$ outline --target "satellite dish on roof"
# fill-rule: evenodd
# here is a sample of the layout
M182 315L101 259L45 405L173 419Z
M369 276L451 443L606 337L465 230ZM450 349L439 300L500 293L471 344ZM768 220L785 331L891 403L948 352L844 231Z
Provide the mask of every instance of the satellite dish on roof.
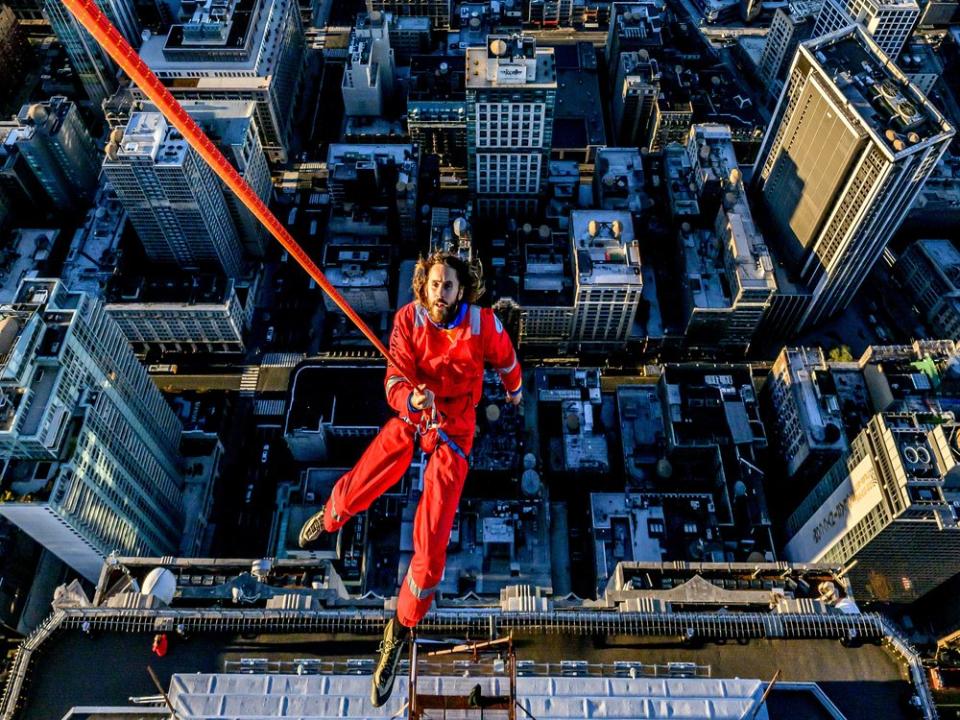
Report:
M118 127L112 130L109 137L109 140L118 144L122 142L124 136L124 132L122 128Z
M500 408L492 403L487 406L485 412L486 417L489 423L493 424L498 422L500 418L501 414Z
M150 571L144 580L141 591L142 595L155 597L166 605L171 605L176 591L176 579L173 573L167 568L157 567Z
M540 239L545 240L549 238L551 233L550 234L550 230L549 225L543 224L539 226L538 232Z
M494 56L501 57L506 54L507 50L507 44L503 40L498 38L492 41L489 47L490 51Z
M106 145L105 152L106 155L109 160L113 161L117 160L119 145L115 142L111 141Z
M523 460L523 465L525 470L534 469L536 466L537 462L535 454L531 453L525 453Z
M661 478L664 479L668 478L672 476L672 465L666 457L658 459L656 466L657 475Z
M453 231L457 238L462 238L469 232L470 228L468 221L462 217L458 217L453 224Z

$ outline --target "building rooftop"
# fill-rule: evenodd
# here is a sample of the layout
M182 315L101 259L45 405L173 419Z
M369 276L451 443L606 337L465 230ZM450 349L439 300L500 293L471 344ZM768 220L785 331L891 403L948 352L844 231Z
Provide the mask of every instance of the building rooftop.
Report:
M73 290L87 292L94 296L98 296L107 282L115 273L119 259L119 245L126 223L127 216L122 204L110 186L106 184L99 190L93 206L88 212L83 224L75 233L66 259L60 275L65 285Z
M338 287L360 288L388 286L390 281L389 273L392 248L387 245L372 243L367 238L357 237L334 237L329 239L324 247L323 261L322 265L325 273L332 284Z
M408 102L439 102L444 101L465 102L465 69L462 58L455 56L434 56L416 55L411 58L410 71L410 88L408 94Z
M557 70L553 48L537 48L534 37L518 35L488 35L486 47L471 47L466 49L466 88L471 89L487 89L516 87L553 89L557 88Z
M173 166L182 165L189 150L188 143L175 128L169 125L163 115L158 112L136 112L131 114L130 119L121 137L120 133L114 131L119 141L112 139L107 148L106 164L131 162L136 158L149 157L159 166L169 165Z
M76 583L59 589L54 613L32 642L43 654L22 652L17 656L3 711L18 707L22 717L62 718L76 706L73 718L118 717L104 708L131 709L131 699L158 693L143 666L148 661L175 697L184 692L181 718L213 717L228 705L230 718L259 717L285 693L319 688L315 701L321 703L352 677L363 686L349 697L352 711L362 708L385 611L380 600L349 597L329 561L118 558L104 572L92 599ZM915 691L930 702L917 656L878 616L824 612L804 613L805 607L762 608L760 601L725 614L708 610L719 594L735 598L791 591L791 583L819 588L821 581L838 590L828 571L763 565L626 565L613 571L615 581L602 604L543 597L528 586L506 589L500 598L442 601L421 624L421 635L429 639L511 628L518 659L518 683L550 680L556 708L566 707L567 699L556 699L562 676L586 682L575 690L582 701L613 708L619 682L630 682L633 696L646 699L648 691L678 709L705 679L755 678L754 694L780 669L780 677L763 718L836 717L809 713L817 699L834 706L847 720L905 719L903 697ZM480 666L432 658L419 666L423 683L436 683L434 676L470 676L467 686L456 686L459 694L483 679ZM149 660L151 635L165 630L170 646L165 658ZM139 706L136 718L168 715L158 699ZM707 695L736 701L735 684L719 685ZM406 685L401 679L392 702L401 708ZM852 632L868 642L838 644ZM154 594L140 592L152 571ZM636 612L633 598L647 603L644 615ZM204 704L217 693L226 706ZM702 699L689 715L699 718L704 707ZM519 601L526 612L506 611ZM612 621L619 640L609 641ZM677 588L668 598L653 596ZM569 714L583 716L583 704Z
M0 250L0 305L11 303L15 298L21 281L29 276L43 275L52 250L60 233L59 229L35 228L18 228L9 243Z
M846 100L851 111L887 152L893 155L907 150L918 144L954 135L954 129L922 94L892 62L888 60L859 26L851 26L800 45L801 51L822 68Z
M222 305L229 301L234 292L234 282L220 275L209 273L194 273L188 276L167 274L161 275L156 274L142 275L129 273L113 277L106 289L104 302L128 305Z
M798 408L800 417L800 429L807 437L807 442L813 447L843 449L847 446L843 425L840 402L834 376L828 369L821 350L810 348L784 348L782 357L786 360L788 371L784 378Z
M595 173L596 197L602 209L613 210L626 210L638 215L649 201L644 192L644 177L641 156L636 148L616 148L604 147L597 150L595 165Z
M595 415L599 415L601 408L590 401L570 399L562 401L563 433L563 449L564 469L570 472L607 472L610 468L609 450L605 431L601 428Z
M634 233L632 216L629 212L608 210L574 210L570 216L570 234L573 248L574 270L580 286L597 284L642 285L640 252Z
M663 150L663 174L671 209L673 216L691 216L698 215L700 211L696 193L696 184L689 155L685 147L677 143L671 143Z

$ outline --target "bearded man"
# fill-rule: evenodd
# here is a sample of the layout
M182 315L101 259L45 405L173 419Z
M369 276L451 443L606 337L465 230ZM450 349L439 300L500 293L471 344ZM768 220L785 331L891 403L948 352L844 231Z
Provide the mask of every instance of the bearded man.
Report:
M416 386L396 367L388 363L385 379L386 400L399 416L388 421L354 467L340 478L325 505L303 525L299 538L300 547L308 547L324 534L338 531L350 518L362 512L404 475L410 465L417 442L429 457L413 529L414 554L399 593L395 616L387 622L372 685L371 703L378 708L390 697L403 646L409 632L427 613L443 574L450 534L467 473L476 422L475 409L481 397L484 366L487 362L499 371L509 401L516 406L522 401L521 370L511 340L493 311L474 304L483 292L483 280L471 265L452 253L438 252L418 262L413 279L414 301L396 311L390 342L390 355L416 377Z

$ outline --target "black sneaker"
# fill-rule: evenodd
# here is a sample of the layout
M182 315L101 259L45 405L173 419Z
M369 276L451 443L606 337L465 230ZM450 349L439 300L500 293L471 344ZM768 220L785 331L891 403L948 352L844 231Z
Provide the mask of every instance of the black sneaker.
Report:
M299 534L298 541L299 546L302 550L309 545L316 542L325 531L323 522L325 506L322 506L320 510L309 518L302 526Z
M380 707L386 703L391 696L397 669L408 633L407 629L401 626L398 620L394 617L387 623L382 641L379 647L379 660L372 679L371 696L371 702L374 707Z

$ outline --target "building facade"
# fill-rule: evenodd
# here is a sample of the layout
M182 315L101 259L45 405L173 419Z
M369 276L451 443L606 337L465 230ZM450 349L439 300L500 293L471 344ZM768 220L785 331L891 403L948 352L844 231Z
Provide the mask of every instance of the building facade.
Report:
M645 49L635 52L625 52L620 55L614 86L612 114L616 141L620 146L651 147L655 110L657 106L660 84L660 72L658 62L650 57Z
M776 253L807 287L808 299L790 324L795 328L815 324L845 308L909 210L956 130L886 57L860 27L854 26L801 45L761 148L755 178L779 242Z
M358 16L357 24L351 32L349 48L341 86L345 109L347 116L380 117L385 114L385 104L390 100L393 90L394 52L391 48L391 27L390 16L379 11Z
M960 253L949 239L919 240L909 247L899 258L896 269L912 299L937 337L956 339L960 337Z
M181 425L131 350L123 334L98 301L82 293L70 292L56 280L25 280L14 303L0 309L0 398L0 454L4 459L0 513L86 578L96 580L104 557L114 551L140 555L177 553L184 520L179 448Z
M956 464L947 433L952 431L940 418L911 413L884 413L876 415L852 442L850 453L837 461L788 521L785 552L788 560L820 561L850 566L851 582L861 597L890 602L912 602L955 575L955 564L943 560L960 554L960 527L954 502L960 499L956 490L946 479Z
M80 24L59 0L44 0L43 14L65 49L71 66L78 76L90 101L97 106L118 88L117 66L102 47ZM135 49L140 48L140 25L134 1L130 0L97 0L97 6L120 32L128 43Z
M782 88L783 80L790 65L799 43L805 41L811 36L816 19L822 7L822 0L797 0L777 9L774 13L757 68L757 73L762 83L767 87L769 96L776 98Z
M7 142L13 144L45 191L52 205L57 208L76 208L91 200L98 186L99 158L95 143L84 125L76 105L62 96L55 96L46 102L23 106L16 119L18 125L7 138Z
M557 71L552 48L537 48L535 38L519 35L490 35L486 46L467 48L466 56L467 141L469 150L468 169L469 190L477 199L478 215L504 216L535 212L546 178L552 143L554 109L557 90Z
M817 37L837 31L853 23L859 24L871 37L883 53L892 60L896 60L904 44L910 36L920 14L919 6L915 0L824 0L814 28L813 36Z

